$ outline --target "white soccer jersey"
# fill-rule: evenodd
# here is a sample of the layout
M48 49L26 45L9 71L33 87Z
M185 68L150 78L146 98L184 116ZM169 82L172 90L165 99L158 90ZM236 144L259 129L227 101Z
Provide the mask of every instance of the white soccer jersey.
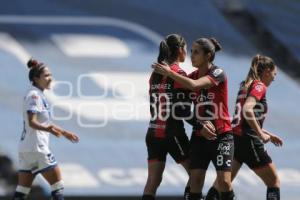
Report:
M40 124L45 125L49 125L50 121L50 107L42 91L34 86L29 89L29 90L24 98L23 107L23 126L24 126L21 138L19 145L19 152L39 152L47 154L50 153L49 146L49 133L44 131L34 129L29 126L28 117L27 112L32 112L37 114L37 120Z

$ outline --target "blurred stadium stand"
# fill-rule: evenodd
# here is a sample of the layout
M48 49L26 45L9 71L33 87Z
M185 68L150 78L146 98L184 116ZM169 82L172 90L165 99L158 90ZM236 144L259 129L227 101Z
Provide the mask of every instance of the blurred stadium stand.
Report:
M287 0L283 1L277 0L269 1L271 0L242 0L246 7L256 18L258 20L272 33L274 37L284 44L293 55L300 61L300 53L299 55L300 48L300 44L299 37L300 29L298 25L299 24L300 10L300 2L296 0Z
M253 55L266 49L253 42L251 35L238 28L232 19L222 12L217 1L207 1L191 0L187 3L177 0L132 0L128 1L114 0L71 0L27 0L11 0L0 8L0 120L2 125L0 151L11 159L15 170L17 166L17 144L22 128L22 98L28 86L27 72L24 61L30 56L40 59L49 65L57 81L63 81L48 95L54 107L54 116L61 119L56 123L79 134L81 140L79 144L73 145L62 139L51 138L52 149L62 169L65 182L67 196L78 196L82 199L137 198L142 194L147 171L146 150L144 139L148 123L147 90L147 80L151 70L149 66L157 57L159 41L167 34L175 32L182 34L187 40L189 47L195 38L215 36L221 43L225 50L217 55L216 64L223 66L229 76L230 108L232 114L239 82L246 76ZM300 149L299 123L300 113L298 106L300 95L299 84L281 71L268 92L268 96L270 112L266 121L266 128L279 134L285 141L284 147L279 149L267 144L267 147L278 168L282 181L282 199L298 200L298 189L300 185L300 164L298 156ZM276 14L288 7L296 10L298 4L291 1L274 1L273 5L269 5L269 1L249 1L243 0L236 6L222 5L231 12L237 12L246 8L257 23L285 48L292 52L289 58L297 57L300 40L295 37L298 29L282 28L300 19L296 11L291 19L284 14L286 20L273 20ZM250 200L265 196L265 190L261 181L244 166L234 185L239 199ZM165 181L159 189L158 195L170 196L178 196L182 194L186 178L184 172L170 160L165 171ZM124 119L132 113L120 113L119 119L112 114L117 104L126 103L134 109L130 112L137 113L130 119ZM35 184L44 188L36 190L38 194L44 193L49 194L49 188L43 179L39 177ZM214 168L209 168L204 191L205 193L214 179ZM133 96L126 97L126 82L131 82L135 88ZM0 194L5 195L11 191L0 184ZM80 98L80 95L90 96L106 94L103 98ZM93 106L84 107L82 112L77 111L81 103ZM183 67L188 71L192 71L188 60ZM292 74L297 74L299 69L295 67L284 71L292 70ZM103 127L94 127L105 121L107 118L107 125ZM273 7L277 12L265 11L266 6L270 11ZM90 127L80 127L79 122L80 122ZM187 126L187 130L190 134L191 128ZM77 78L84 74L81 81ZM107 77L107 83L102 82ZM12 189L15 184L9 184Z
M283 1L270 1L264 0L260 1L234 0L228 0L224 1L214 0L217 6L221 10L224 15L242 34L246 36L249 41L251 41L256 48L263 53L273 57L282 70L299 83L300 83L300 69L294 66L299 66L300 62L298 50L300 46L298 38L299 29L297 26L297 21L300 17L298 10L300 9L300 4L293 0Z

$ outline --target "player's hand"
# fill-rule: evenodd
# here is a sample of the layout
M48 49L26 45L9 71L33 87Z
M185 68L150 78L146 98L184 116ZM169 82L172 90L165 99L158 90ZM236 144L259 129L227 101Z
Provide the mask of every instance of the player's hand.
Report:
M216 131L215 127L212 123L211 121L206 121L202 122L202 124L207 126L207 128L208 128L213 132L215 133Z
M271 137L271 136L263 132L262 131L259 135L259 138L264 142L262 143L266 143L270 141Z
M66 131L65 130L63 134L64 136L64 137L73 143L78 143L79 142L79 138L76 134Z
M46 130L57 137L59 137L63 135L63 130L62 130L58 127L54 125L50 125L46 128L48 129Z
M218 137L217 136L215 132L216 131L214 125L209 121L205 121L201 124L203 124L203 127L200 132L200 135L204 137L209 140L214 140Z
M270 137L270 141L276 146L278 147L283 145L283 140L279 137L275 135L271 135Z
M270 140L274 145L278 147L283 145L283 140L281 138L274 134L264 129L263 128L263 132L269 135L270 135Z
M162 64L158 63L154 63L150 66L155 70L153 71L164 76L168 76L169 75L171 71L170 66L166 63L165 62Z

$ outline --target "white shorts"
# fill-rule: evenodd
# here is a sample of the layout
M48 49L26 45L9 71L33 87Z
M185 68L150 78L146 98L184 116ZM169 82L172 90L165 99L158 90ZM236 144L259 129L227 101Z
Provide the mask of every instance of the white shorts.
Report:
M25 172L29 173L36 174L52 169L57 165L57 163L53 154L52 153L44 154L46 153L36 152L19 152L19 171L21 172Z

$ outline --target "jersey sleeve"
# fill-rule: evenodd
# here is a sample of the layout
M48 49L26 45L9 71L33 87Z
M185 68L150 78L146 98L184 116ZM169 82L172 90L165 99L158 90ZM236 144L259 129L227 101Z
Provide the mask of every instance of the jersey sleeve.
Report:
M37 93L33 92L31 93L30 94L26 96L25 101L25 108L27 112L38 113L42 111L41 108L41 101L42 101L40 96Z
M172 71L173 71L183 76L187 77L187 76L186 72L181 69L182 68L176 67L171 67ZM174 89L187 89L184 87L179 83L175 81L174 84Z
M188 77L195 80L196 78L197 80L197 74L199 73L196 71L198 70L194 71L187 75Z
M249 94L248 96L252 96L253 97L258 101L260 101L264 96L266 92L266 87L263 83L259 82L258 83L254 83L250 89Z
M223 70L219 68L214 68L216 69L211 70L207 76L206 77L210 79L215 86L216 86L225 81L226 79L226 75L224 71L225 70Z

